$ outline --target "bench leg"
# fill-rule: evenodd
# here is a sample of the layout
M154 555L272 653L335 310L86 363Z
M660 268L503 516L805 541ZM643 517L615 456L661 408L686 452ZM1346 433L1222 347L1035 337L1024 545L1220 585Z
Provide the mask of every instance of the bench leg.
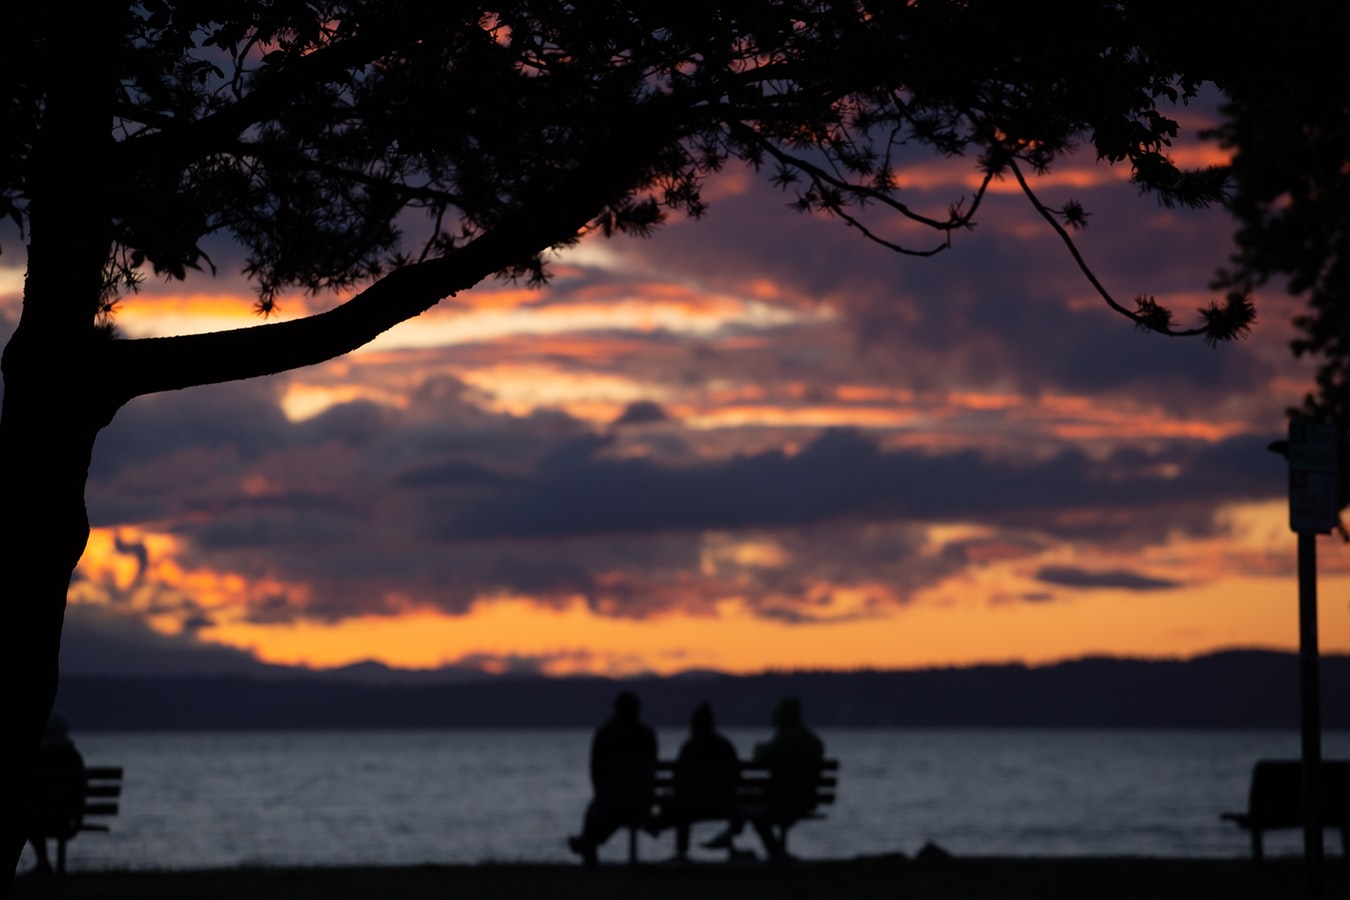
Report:
M57 850L56 871L57 875L64 875L66 870L66 844L67 842L65 838L57 838Z
M629 865L637 865L638 861L638 830L637 826L630 826L628 829L629 843Z
M1263 860L1263 833L1261 829L1257 828L1251 828L1252 855L1254 862L1259 863Z

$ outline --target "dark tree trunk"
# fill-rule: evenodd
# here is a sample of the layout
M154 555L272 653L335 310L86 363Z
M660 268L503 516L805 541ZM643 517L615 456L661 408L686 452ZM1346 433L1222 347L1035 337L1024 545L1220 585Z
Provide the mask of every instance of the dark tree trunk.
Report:
M95 437L115 409L103 389L107 341L92 328L106 246L98 252L75 253L58 230L37 229L42 217L35 215L22 318L0 361L4 379L4 399L0 414L0 508L9 527L9 538L0 543L0 590L4 627L0 632L0 654L8 727L1 738L5 762L4 826L14 864L23 848L30 798L25 794L46 720L56 694L60 643L67 589L90 532L83 498Z
M63 401L54 390L26 390L21 379L7 378L3 416L0 422L0 468L5 482L0 497L10 535L0 546L3 579L4 628L0 633L0 655L6 707L4 790L5 829L12 863L16 864L23 847L32 797L28 796L38 746L57 688L59 650L66 596L72 572L83 551L90 530L82 496L95 432L86 413Z
M107 342L92 328L92 314L81 325L44 314L44 305L92 308L97 300L101 262L86 254L84 279L70 277L80 254L47 254L41 248L35 226L21 323L3 354L4 400L0 415L0 503L10 536L0 544L0 590L4 627L0 631L0 678L5 694L7 726L2 737L5 781L3 808L5 834L14 864L23 848L30 798L25 794L45 723L56 693L60 642L67 589L89 535L84 493L95 437L115 409L101 388ZM68 302L70 289L86 302Z
M106 174L115 83L98 78L110 72L109 25L117 20L116 4L96 4L77 17L56 3L34 11L34 26L48 36L47 51L36 57L32 77L45 88L44 111L27 175L29 240L23 306L19 324L3 354L4 400L0 415L0 503L10 536L0 544L0 622L0 688L4 693L6 727L0 739L4 783L0 807L11 864L17 865L29 822L31 771L57 687L61 634L67 589L90 532L83 497L94 439L114 410L104 395L106 343L94 327L110 245Z

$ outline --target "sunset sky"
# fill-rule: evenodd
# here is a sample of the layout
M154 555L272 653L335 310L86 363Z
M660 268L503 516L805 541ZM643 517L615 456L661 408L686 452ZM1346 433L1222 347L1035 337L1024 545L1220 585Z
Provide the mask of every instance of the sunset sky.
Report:
M1288 529L1284 462L1264 448L1285 429L1284 411L1311 385L1310 368L1287 351L1297 300L1272 292L1258 297L1258 326L1250 339L1224 347L1142 333L1107 309L1012 182L998 185L976 228L933 259L899 257L834 221L792 213L786 197L747 170L730 169L711 185L704 221L673 221L649 240L591 238L555 259L551 286L539 292L495 281L450 300L349 357L277 377L136 399L99 438L87 496L94 531L69 596L65 672L231 671L247 659L324 668L370 659L409 669L458 664L495 672L604 673L929 666L998 661L1044 662L1093 654L1182 658L1227 647L1297 647L1295 539ZM1106 285L1124 300L1150 292L1190 321L1232 239L1226 213L1164 210L1086 153L1035 182L1047 202L1081 201L1092 215L1080 247ZM237 251L215 250L218 276L151 284L124 300L116 324L130 338L256 323ZM1319 537L1322 650L1350 653L1350 546ZM910 204L941 212L975 185L972 161L919 157L899 175ZM7 238L0 261L0 327L7 338L21 304L23 247ZM280 300L283 320L336 302L297 295ZM1217 158L1218 149L1190 144L1177 152L1187 164Z

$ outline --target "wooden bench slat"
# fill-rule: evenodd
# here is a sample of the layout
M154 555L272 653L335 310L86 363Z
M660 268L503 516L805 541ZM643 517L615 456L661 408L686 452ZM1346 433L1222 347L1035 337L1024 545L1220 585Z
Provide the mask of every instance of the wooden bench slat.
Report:
M118 804L105 802L95 803L86 802L83 808L83 814L87 816L94 815L116 815L119 810Z
M767 764L746 760L740 760L737 765L742 772L767 772L768 768ZM656 772L673 772L677 766L677 760L658 760L654 766ZM818 767L823 771L837 771L839 767L839 761L835 759L824 759Z
M87 780L110 779L121 780L123 776L123 767L117 766L87 766L85 769L85 776Z

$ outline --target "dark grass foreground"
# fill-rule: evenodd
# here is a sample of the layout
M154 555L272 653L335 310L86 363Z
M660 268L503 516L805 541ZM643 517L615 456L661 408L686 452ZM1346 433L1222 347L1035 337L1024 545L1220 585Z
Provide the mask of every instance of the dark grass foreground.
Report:
M1298 859L1271 860L1259 867L1242 860L1077 859L962 859L913 861L898 855L842 861L796 863L782 866L707 864L684 866L646 864L636 867L605 865L596 870L534 864L389 868L239 869L195 871L73 873L56 884L20 877L16 900L106 898L145 900L286 900L380 898L403 900L670 900L779 900L841 898L848 900L978 900L988 898L1177 900L1213 897L1228 900L1297 900L1306 896L1303 866ZM1328 859L1324 897L1350 897L1350 881L1342 858Z

